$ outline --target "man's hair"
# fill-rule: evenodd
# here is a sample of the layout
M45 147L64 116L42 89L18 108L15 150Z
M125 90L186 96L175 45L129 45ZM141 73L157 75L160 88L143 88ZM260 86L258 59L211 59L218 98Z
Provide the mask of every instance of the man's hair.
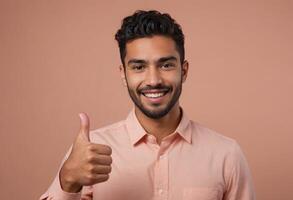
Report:
M160 13L159 11L153 10L148 11L138 10L133 15L125 17L122 22L121 28L117 32L115 35L115 39L117 40L119 47L120 57L124 67L125 65L124 61L126 54L126 43L130 41L135 39L147 37L151 37L155 35L160 35L169 37L173 39L176 45L176 48L180 56L180 61L182 65L185 58L184 41L184 35L181 27L169 14L165 13Z

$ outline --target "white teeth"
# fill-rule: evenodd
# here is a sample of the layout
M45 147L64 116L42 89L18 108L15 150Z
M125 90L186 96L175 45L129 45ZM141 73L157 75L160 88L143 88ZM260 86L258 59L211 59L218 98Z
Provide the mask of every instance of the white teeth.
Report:
M151 98L156 98L160 97L164 95L163 91L162 93L144 93L145 96Z

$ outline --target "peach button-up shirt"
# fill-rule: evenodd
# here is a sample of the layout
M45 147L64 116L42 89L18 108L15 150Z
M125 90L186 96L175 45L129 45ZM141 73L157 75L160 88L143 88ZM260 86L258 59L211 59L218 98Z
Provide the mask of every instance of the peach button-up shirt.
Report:
M82 191L78 193L68 193L62 190L59 180L59 172L46 193L42 195L40 199L57 200L78 200L82 199L95 200L254 200L255 198L250 171L244 156L238 144L232 139L228 138L193 121L188 118L184 111L181 120L176 130L162 140L161 145L158 145L154 136L147 133L140 124L133 109L125 120L116 123L90 132L90 138L91 142L109 145L112 149L112 170L108 181L89 186L83 187Z

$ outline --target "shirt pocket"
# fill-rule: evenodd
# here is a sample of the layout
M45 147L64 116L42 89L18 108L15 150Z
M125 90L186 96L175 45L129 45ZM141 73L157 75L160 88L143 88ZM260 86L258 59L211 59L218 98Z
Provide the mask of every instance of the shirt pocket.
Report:
M203 187L193 187L191 188L184 188L183 191L183 200L221 200L221 196L219 190L215 188Z

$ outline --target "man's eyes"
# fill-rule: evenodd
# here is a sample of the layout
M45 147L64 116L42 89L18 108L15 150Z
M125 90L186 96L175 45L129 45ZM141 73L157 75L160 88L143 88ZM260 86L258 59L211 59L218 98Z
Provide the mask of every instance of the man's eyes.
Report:
M161 65L161 68L167 69L171 68L175 66L173 63L165 63Z
M135 65L130 68L136 71L140 71L144 69L146 67L142 65Z
M131 66L131 69L135 71L141 71L145 69L147 67L144 65L135 65ZM164 63L159 66L159 67L163 69L170 69L176 66L174 65L176 64L170 63Z

